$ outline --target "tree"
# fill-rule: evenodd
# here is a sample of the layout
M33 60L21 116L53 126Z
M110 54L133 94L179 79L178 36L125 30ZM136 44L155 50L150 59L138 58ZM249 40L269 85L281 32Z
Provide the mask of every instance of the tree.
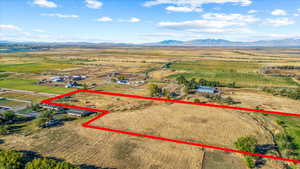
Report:
M34 160L26 164L26 165L25 169L80 169L69 163L65 162L59 162L51 159L43 158L37 158L39 159L34 159Z
M196 98L197 99L194 99L195 104L196 103L200 103L201 102L200 99Z
M196 79L194 78L189 81L189 85L190 89L195 89L197 85Z
M176 80L178 84L186 84L187 82L187 81L183 75L181 75L177 77Z
M170 92L166 89L162 89L162 95L168 98L170 97Z
M5 135L9 133L8 127L5 125L0 125L0 135Z
M119 75L117 79L120 80L126 80L125 76L121 75L120 76Z
M10 111L4 111L6 112L2 113L1 118L3 122L8 122L12 121L16 119L16 116L14 112Z
M256 138L252 136L247 136L249 137L241 137L234 143L237 149L243 151L247 152L254 153L256 152L257 140ZM247 166L250 168L254 168L255 166L254 157L249 155L244 155L246 160Z
M231 82L233 83L229 83L227 86L227 87L232 88L236 88L237 87L235 82Z
M162 90L158 85L154 84L150 84L149 89L151 98L152 97L160 97L162 93Z
M183 90L185 94L189 94L190 93L190 89L189 86L185 86Z
M0 168L3 169L20 169L24 168L24 155L21 153L13 151L1 151L0 154Z
M234 102L233 98L231 97L228 97L224 98L224 103L229 104L233 104Z
M53 112L49 111L44 111L39 117L36 122L36 125L39 127L43 127L43 125L47 122L52 121L50 120L54 120L54 116Z
M87 90L88 88L88 86L85 82L83 85L83 89Z

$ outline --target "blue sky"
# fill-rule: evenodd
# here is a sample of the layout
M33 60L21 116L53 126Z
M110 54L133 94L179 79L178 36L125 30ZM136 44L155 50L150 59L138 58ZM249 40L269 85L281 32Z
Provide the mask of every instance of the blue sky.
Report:
M100 42L116 42L137 43L152 42L169 39L184 40L214 38L221 38L236 41L252 41L266 39L300 38L300 0L0 0L0 40L21 41L34 41L57 42L73 41Z

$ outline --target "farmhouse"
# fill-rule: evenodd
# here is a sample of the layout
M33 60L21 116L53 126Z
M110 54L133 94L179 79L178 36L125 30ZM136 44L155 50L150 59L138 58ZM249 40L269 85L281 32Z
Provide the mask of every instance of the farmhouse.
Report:
M117 83L120 84L129 84L129 80L118 80Z
M94 112L84 110L74 109L70 109L66 111L68 115L76 116L81 117L87 116L94 113Z
M205 86L201 86L199 85L197 86L196 87L196 92L203 93L212 93L210 94L218 93L218 89L214 87Z
M76 81L83 80L87 78L86 76L73 76L72 75L71 80Z
M81 85L76 82L72 82L68 83L66 86L65 84L65 88L75 88L80 86Z
M63 82L64 80L64 78L59 76L57 76L50 78L50 81L55 82Z
M63 110L64 108L52 105L46 104L41 104L41 107L46 109L57 110Z

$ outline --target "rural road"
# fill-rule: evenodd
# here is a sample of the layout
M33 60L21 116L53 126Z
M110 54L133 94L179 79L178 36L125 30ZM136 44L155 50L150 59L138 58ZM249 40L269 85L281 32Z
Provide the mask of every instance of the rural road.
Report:
M37 92L22 90L12 89L4 88L0 88L0 91L3 90L17 92L28 94L36 94L48 97L53 97L58 95L54 94L53 94L41 92Z

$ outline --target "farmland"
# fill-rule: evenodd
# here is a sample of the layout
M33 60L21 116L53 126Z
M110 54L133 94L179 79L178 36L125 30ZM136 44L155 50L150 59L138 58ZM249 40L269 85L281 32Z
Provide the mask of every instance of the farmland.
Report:
M0 87L3 88L7 88L21 90L25 90L37 92L53 93L58 94L62 94L71 91L70 89L59 88L55 87L41 86L36 85L36 81L34 80L16 79L6 79L8 80L4 80L0 81Z
M178 83L177 78L183 76L190 82L195 77L195 84L201 79L220 83L218 95L222 98L230 98L234 101L233 106L279 111L299 114L300 107L299 100L282 95L275 95L265 92L263 88L286 90L296 90L300 86L296 79L299 74L299 70L274 70L268 73L261 71L267 67L300 66L299 49L287 49L271 48L263 49L175 47L129 47L73 48L51 48L46 51L11 53L6 53L0 56L0 88L5 88L0 93L0 97L30 101L35 104L46 98L83 88L144 96L149 96L149 86L154 84L158 86L158 90L168 91L157 97L216 104L230 104L211 99L200 93L186 92L183 84ZM169 138L174 139L236 149L235 143L240 137L254 136L257 140L258 147L265 145L279 145L279 149L273 148L263 153L267 155L278 156L299 160L299 154L293 155L287 154L279 139L275 136L282 134L288 135L292 140L293 148L292 152L300 153L299 121L297 117L274 116L257 113L228 110L198 106L165 103L125 98L120 98L83 93L59 101L72 105L93 107L110 111L111 113L98 120L94 121L93 125ZM72 118L60 125L48 128L39 128L35 125L38 119L9 125L12 129L11 134L0 136L4 143L0 145L1 149L23 150L36 152L46 157L53 157L65 160L74 164L106 168L131 169L135 168L148 169L160 168L221 169L246 168L245 157L239 154L180 144L84 128L80 124L97 115L92 115L87 117ZM264 169L282 169L286 163L291 167L300 167L294 164L263 158L264 163L256 167ZM79 76L85 77L76 81L80 86L68 88L64 87ZM3 100L0 104L6 106L13 105L14 101L6 104ZM67 114L57 115L61 118L66 118ZM57 81L52 80L57 77L62 78ZM129 81L124 84L121 80ZM236 82L233 86L227 85ZM166 95L171 92L175 95Z
M183 73L184 76L190 79L195 78L199 79L201 78L211 80L216 80L227 83L234 82L239 85L245 87L273 86L276 87L292 87L297 86L296 82L289 78L276 77L272 77L260 74L259 73L260 65L254 62L241 62L233 61L235 62L217 61L201 61L197 62L182 62L171 66L171 69L180 70L184 70L192 73ZM174 75L170 77L175 77L179 75Z

